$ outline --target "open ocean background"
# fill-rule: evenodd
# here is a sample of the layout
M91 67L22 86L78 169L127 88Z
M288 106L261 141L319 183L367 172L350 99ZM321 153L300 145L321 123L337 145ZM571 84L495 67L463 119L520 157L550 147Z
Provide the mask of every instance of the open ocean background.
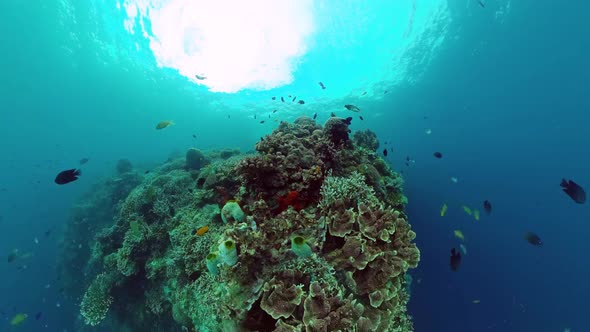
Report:
M250 8L263 17L273 17L302 30L297 32L283 31L287 42L279 48L296 47L284 61L273 64L282 75L265 81L266 69L245 71L240 56L271 58L274 43L258 53L238 52L259 45L248 41L220 53L216 69L235 80L227 87L221 79L213 89L183 74L193 69L190 61L174 59L162 67L149 32L157 30L159 22L144 12L133 16L134 10L175 1L5 0L0 2L0 149L0 254L7 256L14 249L32 256L12 263L0 262L0 331L71 331L79 314L78 301L63 298L55 270L61 231L72 206L95 183L113 174L117 160L127 158L140 168L148 169L193 146L202 149L228 147L252 150L256 141L277 126L275 119L291 121L303 114L310 116L317 112L321 124L334 112L340 116L354 116L352 130L371 129L394 150L387 158L398 172L404 170L407 209L422 255L420 266L411 272L414 280L409 308L417 331L590 331L588 300L590 296L590 207L576 204L559 189L561 178L571 179L590 190L590 36L590 4L583 1L521 0L487 0L483 9L475 0L300 1L296 6L289 1L254 1ZM79 158L89 157L79 181L66 186L56 186L52 180L59 171L77 167ZM462 230L467 253L458 272L449 270L449 249L460 245L452 231ZM165 31L155 37L160 40L185 33L185 51L190 53L190 26L182 31L183 20L171 20L181 30ZM476 221L462 211L462 205L483 211L483 200L493 203L493 213ZM270 97L292 94L307 102L303 105L274 103ZM545 241L542 247L533 247L522 238L526 231L534 231ZM17 312L30 315L22 325L12 328L8 322ZM252 12L242 13L250 19L232 21L248 27L261 19ZM363 122L341 106L350 103L360 106ZM174 120L175 125L160 132L153 129L161 120ZM225 10L239 17L238 2L228 1ZM443 218L440 209L445 202L450 208ZM407 168L404 163L407 156L416 161ZM431 156L436 150L444 154L441 160ZM142 35L139 23L143 23L148 33ZM320 90L319 80L328 87Z

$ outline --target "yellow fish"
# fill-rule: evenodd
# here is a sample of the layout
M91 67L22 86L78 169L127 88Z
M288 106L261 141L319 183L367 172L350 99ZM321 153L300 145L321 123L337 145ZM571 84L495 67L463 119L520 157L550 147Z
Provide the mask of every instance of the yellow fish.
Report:
M170 121L162 121L158 123L156 127L157 130L163 129L171 125L174 125L174 122Z
M454 233L455 237L459 238L460 240L464 241L464 236L461 230L454 230Z
M472 214L472 212L470 208L466 206L463 205L462 207L465 212L466 213L471 216Z
M10 323L12 326L16 326L21 324L22 323L27 319L28 315L24 313L18 313L20 314L16 314L12 319Z
M480 219L480 214L479 210L475 210L473 211L473 215L475 219L475 220L479 221Z
M443 205L440 212L441 217L445 217L443 216L445 215L448 208L449 207L445 204L447 203L443 204Z

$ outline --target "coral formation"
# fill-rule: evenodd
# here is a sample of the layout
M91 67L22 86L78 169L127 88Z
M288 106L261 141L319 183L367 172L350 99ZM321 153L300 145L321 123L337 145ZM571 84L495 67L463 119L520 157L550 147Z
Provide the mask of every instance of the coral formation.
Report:
M201 331L412 331L412 323L406 312L406 304L409 298L406 271L418 265L420 254L413 241L415 236L403 211L404 203L400 177L375 153L376 137L368 131L350 138L349 119L331 117L323 127L308 117L301 117L293 123L282 122L275 131L256 144L257 154L242 155L215 152L203 157L211 164L189 167L188 158L171 160L145 177L118 205L112 225L106 225L96 236L88 264L95 278L89 284L81 304L82 316L89 325L101 323L111 330L120 330L122 326L132 330ZM112 319L104 320L108 313Z

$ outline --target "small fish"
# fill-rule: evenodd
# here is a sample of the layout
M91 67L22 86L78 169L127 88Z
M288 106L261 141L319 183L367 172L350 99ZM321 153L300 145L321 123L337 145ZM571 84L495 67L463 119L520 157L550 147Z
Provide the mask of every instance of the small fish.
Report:
M281 101L284 103L285 102L283 97L281 97Z
M275 98L274 96L270 99L275 100L276 100L276 96Z
M228 113L227 118L228 119L230 119L230 115Z
M167 121L162 121L157 124L155 128L155 129L160 130L168 127L175 124L173 123L175 122L166 120Z
M383 150L383 154L386 158L388 154L388 153L387 149L385 149Z
M260 124L264 124L265 122L265 120L261 120L260 123Z
M276 113L277 111L277 109L275 109L275 111L274 109L272 113Z
M275 117L274 122L278 122L279 120L280 119L276 118Z
M336 114L333 112L331 112L330 116L332 117L336 117Z
M194 234L196 234L198 236L203 236L209 230L209 226L205 225L206 226L201 227L196 230L195 230Z
M59 185L63 185L71 182L76 181L81 174L81 171L78 169L68 169L70 170L66 170L59 173L58 174L55 179L54 182Z
M562 181L560 185L561 186L563 191L573 200L577 203L580 204L584 204L586 200L586 194L584 189L579 185L573 181L572 180L568 180L562 179Z
M450 263L451 270L457 272L461 263L461 254L454 249L456 248L452 248L451 250Z
M48 231L47 229L44 233L45 237L49 237L51 234L52 230L50 228Z
M478 4L483 8L485 8L485 3L483 1L479 0L478 0Z
M471 302L474 304L479 304L481 301L477 299L476 299Z
M195 77L199 80L204 80L208 77L197 75L195 75Z
M475 209L473 211L473 215L475 220L478 221L480 220L480 214L479 210Z
M193 139L196 139L197 138L196 134L192 134Z
M458 179L456 177L452 177L450 178L451 182L456 183L458 182Z
M444 217L447 211L448 207L446 203L444 203L441 209L440 213L441 217Z
M28 315L24 313L18 313L12 318L10 324L13 326L17 326L24 322L28 317Z
M361 116L359 116L360 121L361 120L363 120L365 119Z
M366 90L365 92L364 92L360 95L363 96L367 94Z
M35 316L36 321L37 320L41 320L40 319L42 316L42 312L37 312Z
M317 117L317 113L314 113L313 117L314 121Z
M442 153L438 152L434 152L433 155L434 157L439 159L442 158Z
M8 256L7 259L8 263L11 263L15 261L19 256L18 249L14 249Z
M254 115L254 119L257 119L257 115Z
M322 89L326 89L325 85L321 82L318 83Z
M302 100L299 100L298 103L303 105L304 104L306 103Z
M432 133L432 130L430 129L426 129L425 132L428 136L429 135Z
M526 232L524 236L525 240L531 244L537 246L542 246L543 244L543 243L540 237L536 234L532 232Z
M454 233L455 237L456 237L462 241L464 241L464 235L461 230L454 230Z
M467 250L465 245L463 244L458 245L460 246L460 248L461 252L465 255L467 255Z
M39 244L39 240L36 236L33 241L35 244Z
M89 158L83 158L79 160L79 164L81 165L86 164L89 160Z
M350 125L353 118L351 117L346 117L348 118L344 119L344 122L348 125Z
M484 210L488 216L489 215L490 215L492 211L492 207L491 203L487 200L486 199L483 203Z
M358 112L362 111L356 106L351 104L347 104L343 106L348 110L355 112Z
M296 99L296 95L295 97L293 97L292 101L293 103Z
M464 205L462 207L465 213L471 216L472 214L472 210L468 207Z
M147 170L143 173L146 174L147 174L151 171Z
M288 95L288 98L291 98L291 95Z
M260 137L260 140L261 142L265 140L264 139L263 137Z

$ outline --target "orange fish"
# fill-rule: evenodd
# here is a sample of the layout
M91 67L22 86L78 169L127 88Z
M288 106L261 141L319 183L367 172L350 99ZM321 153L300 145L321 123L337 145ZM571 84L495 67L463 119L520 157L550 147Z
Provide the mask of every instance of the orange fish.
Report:
M206 225L207 226L200 227L200 228L196 230L195 234L198 236L202 236L208 231L209 227Z

